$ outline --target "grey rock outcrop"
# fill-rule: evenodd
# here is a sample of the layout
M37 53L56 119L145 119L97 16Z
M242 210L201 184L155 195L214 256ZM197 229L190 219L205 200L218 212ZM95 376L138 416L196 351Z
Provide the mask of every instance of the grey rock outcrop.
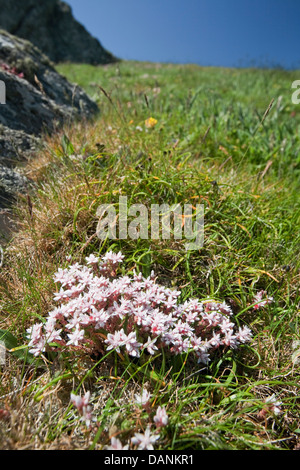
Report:
M32 157L42 144L41 139L44 132L50 134L57 129L64 123L71 122L76 119L89 119L96 115L98 108L95 102L91 100L83 90L76 85L70 83L56 71L49 59L28 41L16 37L0 29L0 84L5 85L5 104L0 104L0 208L10 201L14 193L26 188L26 181L15 169L16 163Z
M70 6L59 0L0 0L0 27L14 35L28 40L34 44L50 58L55 63L68 61L80 63L99 64L104 64L115 62L116 58L109 52L103 48L101 44L96 38L92 37L80 23L74 19Z

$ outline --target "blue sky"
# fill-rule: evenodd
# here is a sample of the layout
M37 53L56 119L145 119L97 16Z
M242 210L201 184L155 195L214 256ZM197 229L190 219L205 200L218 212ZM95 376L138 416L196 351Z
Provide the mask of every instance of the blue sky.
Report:
M242 67L251 65L272 67L277 66L300 69L300 0L65 0L72 7L75 18L85 26L92 35L98 38L104 47L121 59L157 62L194 63L206 66Z

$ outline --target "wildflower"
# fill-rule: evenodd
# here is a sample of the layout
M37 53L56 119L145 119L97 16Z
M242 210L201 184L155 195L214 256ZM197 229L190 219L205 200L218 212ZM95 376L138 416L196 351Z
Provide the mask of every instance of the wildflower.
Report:
M153 419L157 427L165 427L168 423L169 419L166 411L164 407L159 406Z
M107 447L107 450L128 450L129 446L127 445L123 446L120 440L114 437L112 437L111 440L111 445Z
M135 394L136 403L141 405L143 406L147 406L149 403L151 396L151 394L145 389L144 389L141 395Z
M85 258L86 261L88 265L97 265L99 262L99 258L92 254L90 256Z
M104 328L107 321L108 321L109 317L108 313L102 308L103 309L98 310L93 306L91 307L92 311L92 315L90 317L95 329L97 330L101 328Z
M63 313L61 308L54 308L53 310L49 312L48 317L49 322L50 320L54 322L55 321L59 320L63 320Z
M132 444L137 445L138 445L138 450L153 450L154 448L153 446L160 437L160 435L151 435L151 431L149 426L148 426L144 434L139 433L135 433L134 437L132 438L131 439Z
M156 347L154 343L157 341L157 338L156 338L153 340L152 341L150 337L148 337L148 341L147 342L144 346L147 350L149 354L154 355L156 349L157 350L158 350L157 345Z
M26 330L27 332L30 337L29 348L30 346L29 352L36 356L40 355L41 353L45 351L46 339L43 333L43 327L42 323L39 323L34 325L30 328Z
M166 326L165 323L166 317L163 313L159 313L159 311L158 310L157 314L153 315L151 325L151 330L152 334L158 335L167 332Z
M115 310L114 314L118 316L119 316L120 319L122 319L129 313L130 313L131 302L129 300L123 299L121 301L121 305L117 305L119 304L116 302L114 302L114 310Z
M66 269L58 268L58 271L55 273L54 278L54 282L59 283L61 283L62 286L64 286L72 282L72 277L70 276L68 280L68 270Z
M141 305L137 307L134 312L136 324L140 326L141 325L143 325L147 316L148 311L148 309Z
M47 321L46 326L45 324L45 329L47 341L48 343L55 342L61 342L62 340L60 334L62 331L62 329L56 330L55 326L56 322L56 320L50 317Z
M229 306L225 304L225 302L224 302L220 304L219 305L219 311L224 314L226 314L230 316L234 315L233 314L232 310Z
M103 263L110 263L114 265L121 263L123 261L124 257L121 252L115 253L111 252L113 251L108 251L102 258Z
M213 347L219 347L222 343L222 341L220 337L220 334L218 334L215 332L213 332L213 336L212 337L209 341L210 346Z
M277 415L281 413L281 409L280 407L282 404L282 402L276 400L275 394L274 394L271 396L266 398L265 402L268 406L269 411L274 414Z
M236 336L239 342L243 343L247 342L251 340L252 334L251 330L246 326L242 327L239 327L239 328L238 332Z
M107 338L105 341L109 346L108 345L107 350L114 349L116 349L117 352L120 352L120 347L124 345L125 344L126 336L123 329L119 331L117 331L113 334L108 333Z
M263 290L259 291L254 297L254 301L257 303L254 305L254 309L258 309L262 308L267 305L273 302L273 297L271 297L267 296L267 292Z
M136 338L136 331L132 332L124 339L124 343L129 354L135 357L139 357L140 356L139 349L141 345L142 347L142 343L139 343Z
M82 410L83 406L87 406L89 402L90 397L90 393L89 391L83 396L85 397L78 396L73 393L71 393L71 401L74 406L80 411Z
M282 402L276 400L275 394L272 394L272 395L266 398L265 401L264 407L262 408L258 414L258 418L262 420L266 420L268 416L273 414L273 415L277 416L278 415L282 412L281 408Z
M146 128L152 128L156 126L154 125L156 125L158 121L154 118L151 117L149 118L145 121L145 124Z
M172 341L173 345L171 348L171 350L173 353L180 354L188 352L191 347L191 342L190 338L184 338L179 334L177 334Z
M124 257L121 252L117 253L113 253L112 251L108 251L102 258L102 262L100 264L100 271L104 274L113 277L115 276L117 267L118 267L119 263L121 263Z
M88 390L83 397L75 395L74 393L71 393L71 401L72 403L78 411L81 416L81 420L84 421L87 427L90 427L92 421L96 421L92 413L92 407L89 403L90 397L90 393Z
M238 343L238 341L236 335L234 335L232 330L228 330L230 331L226 331L225 334L223 341L223 344L234 349L237 347Z
M174 333L177 332L180 334L187 335L189 336L193 332L193 328L187 323L180 320L178 320L173 330Z
M228 333L232 333L232 328L233 330L234 325L229 319L225 318L221 321L220 325L221 331L226 334Z
M210 361L209 354L202 348L198 348L200 349L196 350L196 355L198 359L198 363L208 364Z
M202 318L208 325L213 327L217 326L220 320L220 314L217 313L219 312L213 311L208 313L206 312L202 314ZM227 321L228 323L228 320Z
M80 342L83 340L84 336L84 330L79 328L81 327L77 323L75 331L69 334L68 333L69 340L67 343L67 345L73 345L78 346L79 342Z
M164 302L164 307L165 307L167 311L169 311L175 308L177 304L177 300L176 296L174 299L172 296L169 296L166 302Z

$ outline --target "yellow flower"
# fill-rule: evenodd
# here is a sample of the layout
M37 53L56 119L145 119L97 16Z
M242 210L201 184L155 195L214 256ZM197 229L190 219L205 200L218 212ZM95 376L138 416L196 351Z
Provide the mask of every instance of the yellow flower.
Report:
M145 121L145 124L146 128L152 128L156 125L158 121L155 119L151 117L149 118Z

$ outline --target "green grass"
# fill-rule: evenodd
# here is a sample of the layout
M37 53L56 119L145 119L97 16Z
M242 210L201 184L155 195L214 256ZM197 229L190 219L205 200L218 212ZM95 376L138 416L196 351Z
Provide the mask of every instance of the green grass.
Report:
M91 253L105 253L108 249L121 250L126 256L126 268L140 271L147 276L153 268L161 284L177 287L182 291L181 300L194 297L224 300L233 307L235 323L249 326L253 332L253 342L239 350L215 357L208 369L182 361L168 361L163 355L147 362L124 362L113 354L99 358L71 359L67 354L45 361L26 361L21 348L18 358L8 353L7 367L1 369L0 406L10 412L10 418L0 423L0 440L3 448L61 448L102 449L114 434L125 443L134 433L146 428L151 415L134 404L133 396L144 386L153 392L152 411L159 405L166 406L171 421L161 434L157 449L292 449L297 445L300 426L297 345L299 338L299 238L300 107L291 103L291 85L300 73L275 70L202 68L197 66L122 62L111 66L97 67L70 64L57 66L60 72L81 86L99 103L100 113L93 123L80 122L68 127L46 141L45 149L24 171L37 182L37 192L31 196L32 210L27 199L21 200L18 209L20 231L6 249L0 289L0 329L12 332L20 344L25 344L25 329L39 319L43 319L53 306L54 285L52 277L57 268L67 265L66 255L71 256L72 262L81 261ZM128 205L142 203L150 208L152 204L204 204L204 247L187 253L184 240L100 240L95 236L98 205L110 203L117 207L120 194L128 196ZM98 423L97 430L86 433L70 403L70 391L91 390ZM262 288L274 297L274 303L261 310L253 310L253 295ZM274 393L281 404L282 413L276 416L265 412L265 399ZM158 123L146 131L145 120L154 117Z

